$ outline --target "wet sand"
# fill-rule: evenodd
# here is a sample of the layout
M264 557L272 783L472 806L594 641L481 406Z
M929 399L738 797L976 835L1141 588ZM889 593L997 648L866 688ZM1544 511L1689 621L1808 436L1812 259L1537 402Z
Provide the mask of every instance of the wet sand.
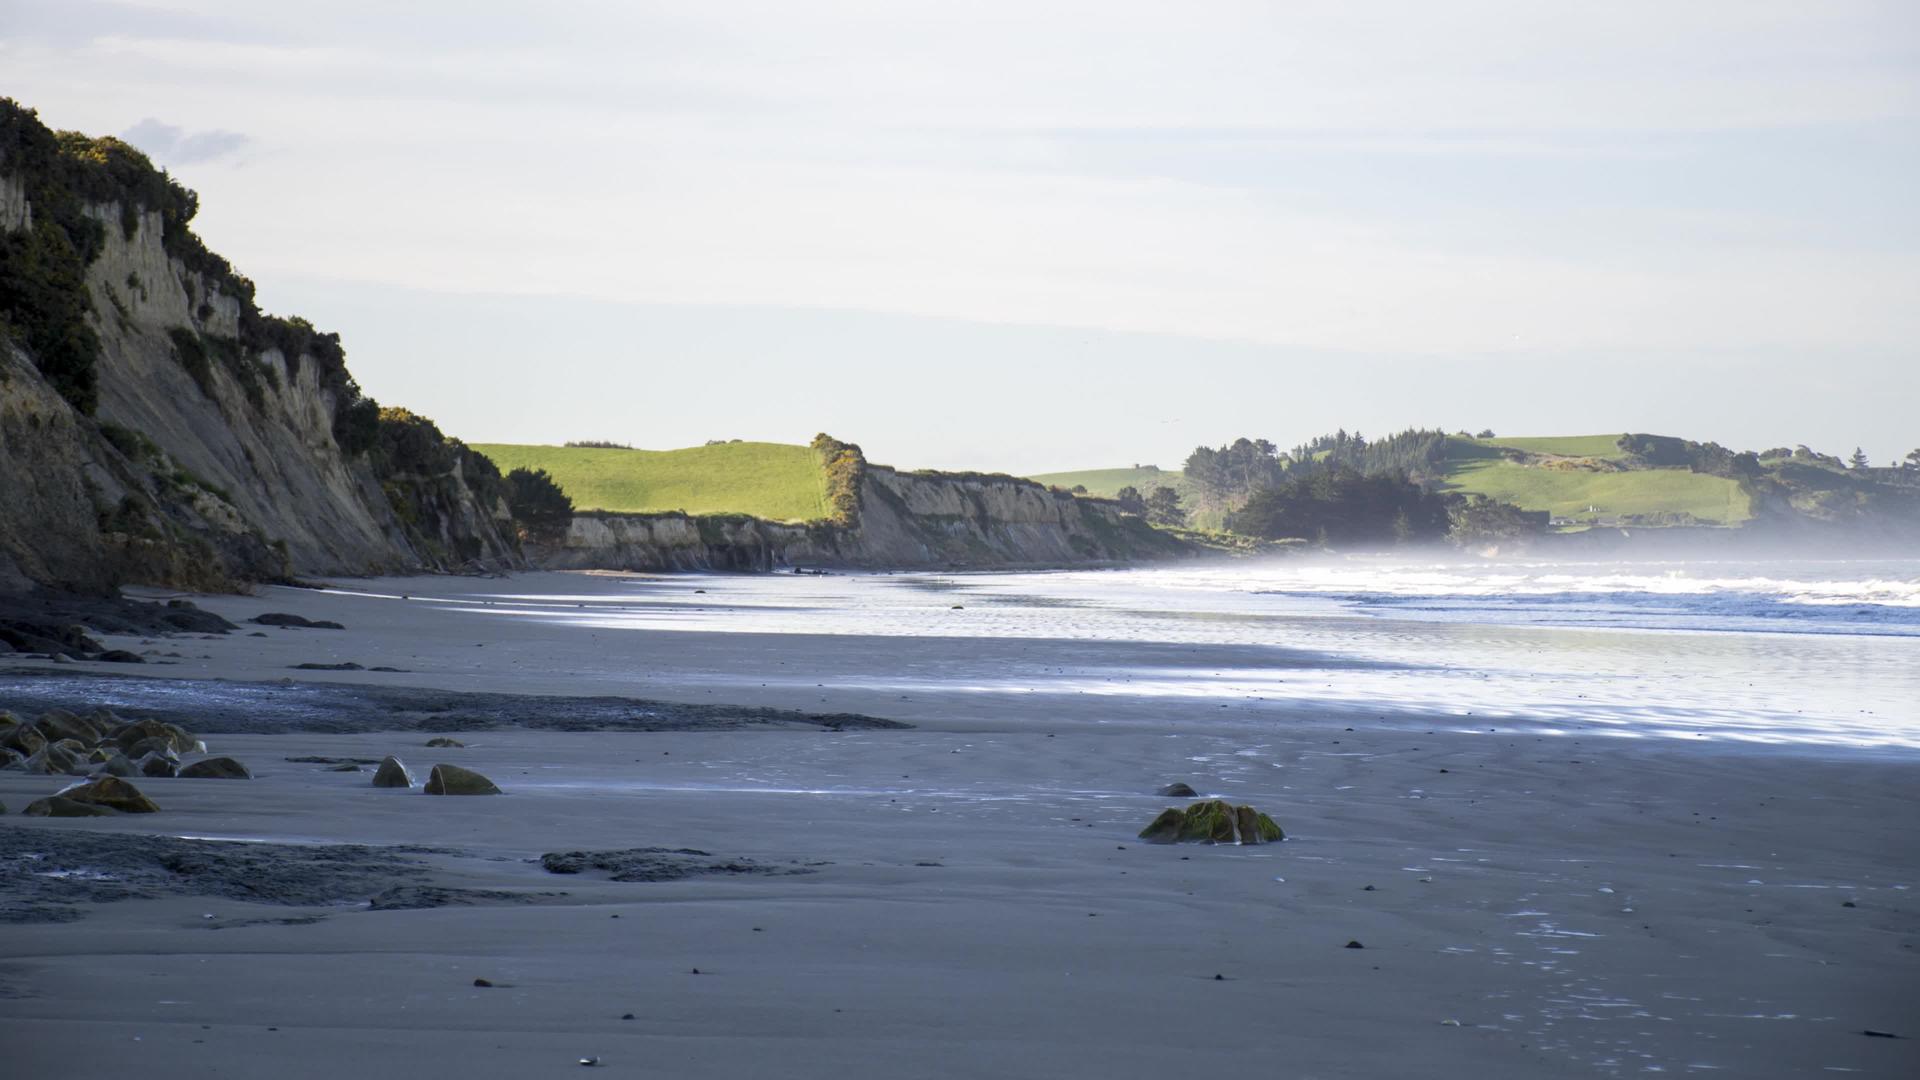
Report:
M203 600L236 622L266 609L340 620L349 629L164 641L162 649L214 657L139 675L352 681L475 691L598 694L862 713L913 723L912 730L555 731L481 727L460 733L466 749L427 750L425 730L320 732L225 725L211 748L249 763L254 781L143 781L162 814L79 820L21 819L17 809L61 782L0 772L9 838L87 833L142 834L272 842L270 860L295 861L300 845L360 844L409 864L404 872L260 903L179 887L154 899L71 900L77 921L17 923L0 930L0 1032L23 1076L571 1075L587 1057L620 1074L706 1076L1236 1075L1529 1077L1667 1074L1907 1076L1920 1069L1915 757L1904 753L1448 730L1448 718L1276 705L1253 716L1212 699L970 691L967 680L1067 660L1072 644L624 631L428 611L430 605L275 590L270 597ZM1140 845L1132 835L1167 801L1151 793L1173 779L1271 812L1290 833L1285 844L1250 848ZM543 869L545 852L685 847L751 865L810 870L625 882ZM289 757L380 758L477 768L508 791L504 797L435 799ZM1228 652L1085 643L1101 664L1221 663ZM289 672L288 664L339 658L415 669L395 674ZM752 672L784 666L820 676L809 693L750 685ZM378 910L367 901L400 883L456 901ZM901 693L896 675L918 663L950 688ZM1267 660L1337 679L1339 665L1279 654ZM67 878L44 878L34 903L58 905Z

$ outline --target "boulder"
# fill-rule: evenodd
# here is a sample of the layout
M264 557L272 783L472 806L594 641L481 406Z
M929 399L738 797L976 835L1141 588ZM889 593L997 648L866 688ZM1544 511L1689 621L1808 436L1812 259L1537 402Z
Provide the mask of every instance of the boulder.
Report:
M261 625L299 628L344 630L344 626L338 622L327 620L311 620L299 615L287 613L265 613L248 621Z
M1168 844L1184 842L1229 843L1257 844L1282 840L1285 834L1272 819L1248 806L1235 807L1223 800L1214 799L1194 803L1184 810L1169 808L1161 813L1139 834L1139 838L1151 843Z
M466 744L456 739L448 737L436 737L426 741L425 746L429 748L464 748Z
M1255 844L1284 841L1284 832L1268 815L1255 811L1251 806L1243 805L1236 808L1236 824L1241 844Z
M81 803L87 803L129 813L154 813L160 809L128 780L109 776L94 779L88 782L71 786L56 793L57 797Z
M83 817L112 815L116 811L103 805L80 802L57 795L35 800L22 811L25 816L59 817Z
M160 740L177 753L192 753L199 744L198 740L189 732L179 726L152 719L142 719L120 726L107 736L132 757L143 756L148 750L142 746L149 740Z
M103 652L93 658L97 661L111 663L134 664L141 664L146 662L144 658L138 654L125 650L114 649Z
M93 775L108 775L116 777L125 778L141 775L135 765L123 755L115 753L105 760L96 764L92 771Z
M1197 797L1197 793L1192 787L1183 782L1176 782L1167 785L1157 790L1155 794L1162 797L1185 798Z
M431 771L423 792L432 795L494 795L502 793L500 789L481 774L449 764L436 764Z
M158 753L148 753L138 759L135 763L140 775L151 778L172 778L178 774L177 760L169 755Z
M72 739L88 745L98 742L104 737L103 733L87 720L67 710L53 709L42 714L35 722L35 727L50 741Z
M47 743L22 763L20 769L28 773L39 775L83 775L88 771L89 765L84 756L73 752L70 743L64 741L57 743Z
M156 754L167 757L177 763L179 757L168 738L144 738L128 746L121 744L124 752L129 756L137 759Z
M244 765L231 757L222 756L203 759L181 767L176 774L179 778L190 779L252 779L251 773Z
M13 750L0 747L0 771L14 769L24 760L24 756Z
M380 762L372 780L372 786L380 788L410 788L413 784L413 778L402 762L397 757L389 756Z
M27 724L20 724L11 729L0 741L0 746L16 751L24 757L33 755L50 741L34 726Z

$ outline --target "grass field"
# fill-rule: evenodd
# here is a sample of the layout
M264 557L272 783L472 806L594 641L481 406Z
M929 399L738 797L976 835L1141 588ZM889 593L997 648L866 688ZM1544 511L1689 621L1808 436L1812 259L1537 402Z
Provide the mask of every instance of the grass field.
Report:
M1078 485L1086 487L1088 494L1111 498L1123 487L1133 486L1144 495L1159 486L1172 486L1186 498L1185 474L1177 470L1162 470L1150 468L1119 468L1074 471L1031 475L1026 478L1048 485L1071 489Z
M1450 439L1446 489L1480 494L1533 510L1546 510L1556 517L1612 519L1630 515L1690 513L1700 520L1737 525L1751 517L1750 501L1734 480L1677 469L1662 469L1604 472L1522 465L1500 457L1499 446L1571 457L1624 458L1614 443L1618 436L1569 437L1478 440Z
M580 509L637 512L680 510L692 513L745 513L772 520L803 521L820 519L828 516L824 473L818 456L810 447L769 443L742 442L664 451L584 448L507 444L473 444L473 448L493 459L503 473L517 467L545 468Z

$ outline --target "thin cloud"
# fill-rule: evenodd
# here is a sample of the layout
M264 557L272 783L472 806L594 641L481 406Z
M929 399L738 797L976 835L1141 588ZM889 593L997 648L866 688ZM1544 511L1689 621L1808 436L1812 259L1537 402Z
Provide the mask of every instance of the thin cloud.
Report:
M163 163L183 165L207 162L234 155L253 143L252 137L242 133L221 130L191 131L148 116L124 131L122 138Z

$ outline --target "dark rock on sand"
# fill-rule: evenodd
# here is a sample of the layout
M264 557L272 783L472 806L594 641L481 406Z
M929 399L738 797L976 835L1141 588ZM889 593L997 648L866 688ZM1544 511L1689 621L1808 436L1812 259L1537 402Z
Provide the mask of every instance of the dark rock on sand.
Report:
M426 741L425 746L429 748L464 748L466 744L456 739L448 737L436 737Z
M350 763L346 763L328 767L326 771L339 772L348 772L357 773L361 771L361 765Z
M56 795L36 800L28 805L22 813L27 816L68 817L108 816L116 813L113 809L96 804L81 802Z
M423 792L430 795L495 795L503 793L495 784L479 773L448 764L436 764L431 771Z
M1176 782L1167 785L1157 790L1156 795L1163 797L1188 798L1197 796L1197 792L1190 786L1183 782Z
M104 733L88 720L64 709L53 709L45 712L34 722L34 726L50 741L71 739L90 745L99 741L104 737Z
M134 763L116 751L110 754L102 761L96 763L93 770L95 774L126 778L142 775Z
M372 786L379 788L411 788L414 779L398 757L389 756L380 762L372 780Z
M405 910L457 906L536 903L548 899L564 897L569 894L562 892L523 893L498 890L451 888L427 885L403 885L386 890L372 897L369 904L371 910Z
M367 847L356 845L295 845L197 840L125 833L14 828L0 830L0 912L38 905L60 905L180 896L217 896L258 903L310 906L363 902L386 889L427 880L428 868L412 854L443 854L436 849Z
M30 756L42 748L49 740L35 727L25 724L20 724L9 730L0 740L0 745L17 752L24 757Z
M609 873L610 880L621 882L653 882L679 880L695 876L723 874L772 875L796 875L816 872L808 866L767 864L745 859L724 859L696 849L639 848L614 850L554 852L541 856L541 864L548 872L558 874L578 874L591 870Z
M316 629L345 630L344 626L340 623L328 620L311 620L295 614L283 613L265 613L248 621L261 625Z
M808 727L833 731L907 729L912 725L853 713L814 713L748 706L667 702L628 698L484 693L343 683L256 683L203 679L159 679L121 671L0 671L0 700L37 709L67 704L79 697L109 705L127 715L189 724L197 733L277 733L299 731L341 734L404 731L452 734L499 728L576 731L719 731Z
M252 779L250 771L241 763L230 757L222 756L203 759L182 767L178 770L177 777L187 779Z
M11 749L0 747L0 771L6 771L14 768L21 762L25 760L23 756Z
M151 778L171 778L177 775L178 768L176 759L167 754L151 752L140 757L135 763L140 775Z
M126 813L156 813L160 808L148 798L130 781L112 776L103 776L85 783L73 785L60 791L55 795L78 802L89 803Z
M363 666L354 662L330 663L306 662L291 666L293 670L337 671L360 671L365 670Z
M176 753L190 753L200 746L199 739L179 725L149 718L132 721L112 730L107 737L131 756L136 758L156 749L163 749Z
M1214 799L1195 803L1184 810L1168 808L1138 834L1140 839L1153 843L1168 844L1184 842L1229 843L1258 844L1284 839L1284 833L1272 819L1248 806L1235 807L1223 800Z
M88 763L83 755L75 752L76 743L64 740L56 743L47 743L20 765L20 770L34 775L84 775L88 770Z
M114 649L105 651L93 658L98 661L112 663L135 664L141 664L146 662L145 658L136 653L125 650Z
M311 755L305 756L288 756L283 759L291 763L304 763L334 765L346 764L363 765L379 765L381 759Z

